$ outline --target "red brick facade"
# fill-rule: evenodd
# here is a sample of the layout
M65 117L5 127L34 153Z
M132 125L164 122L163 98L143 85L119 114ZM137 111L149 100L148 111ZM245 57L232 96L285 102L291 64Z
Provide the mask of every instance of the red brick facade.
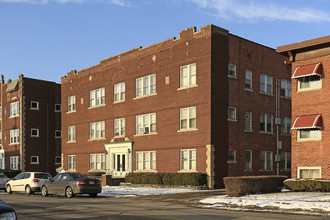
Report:
M0 153L3 153L1 160L2 164L0 164L2 169L18 169L24 171L45 171L54 174L56 173L55 169L61 166L61 138L55 138L55 130L61 131L61 112L55 112L55 104L59 104L59 108L61 102L60 89L60 85L56 83L27 78L20 75L18 80L13 81L9 81L5 84L3 78L1 84L1 141L2 139ZM18 106L16 116L11 111L10 105L16 103ZM16 135L12 133L18 128ZM34 134L31 133L31 129L34 129ZM34 106L30 105L33 100ZM54 161L56 156L58 161Z
M85 173L101 169L116 176L122 176L129 172L199 172L208 174L210 187L220 187L224 176L276 174L275 154L276 150L275 99L275 79L289 79L290 68L284 63L285 58L274 50L230 34L226 30L210 25L204 27L198 32L193 28L182 31L178 39L172 38L145 48L137 48L104 60L96 65L80 71L72 71L62 78L62 142L63 168ZM149 76L155 74L156 92L137 98L136 91L139 78ZM137 134L137 116L155 113L155 130L150 126L146 134ZM268 95L260 93L260 72L273 77L272 94ZM263 149L272 152L272 169L263 172L260 168L260 153ZM264 133L260 132L260 116L264 113L273 115L272 132ZM196 83L191 76L187 81L191 86L182 86L183 80L180 69L189 64L188 72L196 66ZM114 138L114 119L125 118L125 135ZM181 129L180 124L180 111L183 115L189 107L188 118L194 119L194 109L196 109L195 126L193 119L186 122L194 126L190 129ZM114 85L125 82L125 99L121 101L114 101ZM281 98L281 117L290 117L290 99ZM104 87L104 101L100 99L102 104L91 108L90 94L102 93ZM252 170L245 171L245 149L252 149ZM246 110L252 111L252 131L244 132ZM290 135L278 135L283 144L282 151L290 153ZM252 90L245 90L245 69L252 70ZM96 122L104 122L104 132L89 132ZM228 77L228 63L236 64L236 77ZM236 107L236 120L228 120L228 107ZM236 160L228 163L228 148L236 151ZM99 164L94 162L94 153L106 158ZM68 138L68 128L75 128ZM289 175L290 171L281 171L281 174ZM73 108L72 101L70 97L74 97L75 103ZM139 169L144 166L155 169ZM150 124L154 119L150 116ZM150 90L151 86L145 88Z

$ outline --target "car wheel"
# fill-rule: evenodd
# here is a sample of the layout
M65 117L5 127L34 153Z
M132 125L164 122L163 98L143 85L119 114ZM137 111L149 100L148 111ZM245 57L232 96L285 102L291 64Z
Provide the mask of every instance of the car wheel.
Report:
M27 195L30 195L32 192L31 188L28 184L25 188L25 191Z
M95 198L97 197L97 193L92 193L88 195L90 196L88 197Z
M43 186L41 190L42 196L48 196L48 194L49 196L48 191L46 186Z
M10 185L7 185L6 190L7 193L9 194L13 193L12 192Z
M73 191L73 190L70 186L66 188L65 193L66 197L71 198L74 196Z

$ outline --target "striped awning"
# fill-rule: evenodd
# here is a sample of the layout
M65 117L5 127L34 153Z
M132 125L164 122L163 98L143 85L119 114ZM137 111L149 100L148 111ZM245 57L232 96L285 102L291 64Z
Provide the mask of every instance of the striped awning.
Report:
M321 77L323 72L322 63L316 63L318 64L313 64L301 66L297 67L293 72L291 77L292 79L309 76L317 75Z
M322 125L322 116L319 114L315 114L317 115L312 115L298 116L293 123L291 129L321 129Z

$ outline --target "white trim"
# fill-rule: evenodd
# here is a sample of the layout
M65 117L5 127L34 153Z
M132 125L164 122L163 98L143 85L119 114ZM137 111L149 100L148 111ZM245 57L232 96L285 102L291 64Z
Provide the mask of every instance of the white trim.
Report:
M312 169L316 169L320 171L320 178L322 178L322 167L320 166L317 166L313 167L297 167L297 178L301 179L300 174L300 170L306 169L310 169L308 170ZM317 179L319 179L318 177Z

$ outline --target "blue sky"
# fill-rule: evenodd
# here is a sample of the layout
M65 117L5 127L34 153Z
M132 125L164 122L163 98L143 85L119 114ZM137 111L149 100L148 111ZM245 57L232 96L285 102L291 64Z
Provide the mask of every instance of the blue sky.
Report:
M329 35L330 29L330 0L187 0L0 0L0 74L5 76L5 81L9 78L15 80L20 73L27 77L41 79L60 83L62 76L74 69L79 70L97 64L101 60L140 46L145 47L172 37L178 37L178 33L186 28L195 26L199 28L209 24L213 24L226 29L231 33L247 39L273 48L292 43Z

